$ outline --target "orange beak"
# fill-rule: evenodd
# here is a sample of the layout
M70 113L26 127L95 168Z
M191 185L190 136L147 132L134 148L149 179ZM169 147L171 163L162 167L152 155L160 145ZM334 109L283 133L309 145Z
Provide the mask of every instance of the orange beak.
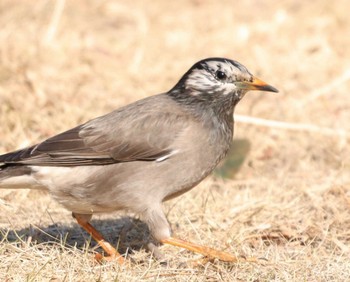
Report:
M237 87L238 88L248 90L256 90L274 92L278 92L278 90L272 86L259 79L255 77L253 77L253 81L252 82L248 81L237 82L235 83Z

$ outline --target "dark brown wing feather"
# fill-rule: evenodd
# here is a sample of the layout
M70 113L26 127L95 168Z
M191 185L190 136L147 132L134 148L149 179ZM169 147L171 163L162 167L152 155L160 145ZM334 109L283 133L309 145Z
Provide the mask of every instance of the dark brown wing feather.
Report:
M187 127L188 115L178 108L174 100L163 94L141 100L103 116L95 119L48 139L37 145L0 156L0 162L7 164L20 164L46 166L102 165L107 164L140 160L148 161L155 160L170 153L173 149L172 144L177 135Z

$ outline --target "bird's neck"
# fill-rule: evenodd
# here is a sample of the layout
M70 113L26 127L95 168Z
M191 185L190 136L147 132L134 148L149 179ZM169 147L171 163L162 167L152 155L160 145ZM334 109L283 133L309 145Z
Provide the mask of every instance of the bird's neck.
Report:
M209 100L204 97L204 95L198 96L196 95L192 96L187 93L181 91L177 92L173 91L167 94L174 100L181 105L181 107L193 115L200 123L209 128L213 129L213 133L217 135L218 138L223 137L232 138L233 132L233 114L235 106L238 102L236 97L232 95L226 95L219 98L221 99L211 99Z
M174 90L167 93L169 96L198 119L205 123L214 121L228 127L232 128L233 124L233 115L234 109L236 105L239 101L235 95L222 95L220 98L210 97L210 95L203 94L193 95L188 94L187 91L183 91L179 90Z

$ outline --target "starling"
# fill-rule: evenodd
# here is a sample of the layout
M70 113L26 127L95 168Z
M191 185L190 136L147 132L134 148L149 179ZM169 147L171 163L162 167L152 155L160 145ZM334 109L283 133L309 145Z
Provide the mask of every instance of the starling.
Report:
M234 108L248 90L256 90L278 92L275 88L255 77L241 64L236 61L223 58L208 58L193 65L170 91L142 99L52 137L36 145L9 153L0 156L0 188L28 188L48 191L52 197L73 213L74 218L94 238L107 254L106 259L115 259L121 263L124 259L113 246L103 239L102 235L89 223L93 214L125 210L137 213L148 226L152 237L159 242L178 246L202 254L207 257L227 261L237 261L236 256L177 238L172 235L170 226L162 209L162 203L186 192L193 188L212 172L218 163L224 158L230 147L233 136L233 116Z

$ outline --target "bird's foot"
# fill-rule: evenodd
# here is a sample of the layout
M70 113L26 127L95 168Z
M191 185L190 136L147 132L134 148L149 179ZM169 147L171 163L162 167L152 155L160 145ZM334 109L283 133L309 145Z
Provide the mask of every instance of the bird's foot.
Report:
M193 252L199 253L205 256L207 258L204 258L198 261L197 265L202 264L202 265L206 263L207 262L213 261L216 259L226 262L234 262L232 263L241 262L254 262L254 263L258 261L256 258L252 257L247 258L243 257L238 257L234 255L221 251L205 246L200 245L196 244L180 239L172 237L169 237L169 238L161 240L162 243L168 244L184 248Z
M101 255L103 254L97 253L96 253L94 258L95 258L96 261L101 264L105 262L112 262L116 261L121 265L125 263L125 259L119 254L114 254L106 256Z
M109 256L104 256L100 254L95 254L95 258L98 262L107 261L112 261L116 260L119 264L123 264L125 261L124 259L119 253L110 243L106 241L100 233L87 221L85 217L78 214L73 214L79 225L87 231L94 239L98 244L108 255Z

